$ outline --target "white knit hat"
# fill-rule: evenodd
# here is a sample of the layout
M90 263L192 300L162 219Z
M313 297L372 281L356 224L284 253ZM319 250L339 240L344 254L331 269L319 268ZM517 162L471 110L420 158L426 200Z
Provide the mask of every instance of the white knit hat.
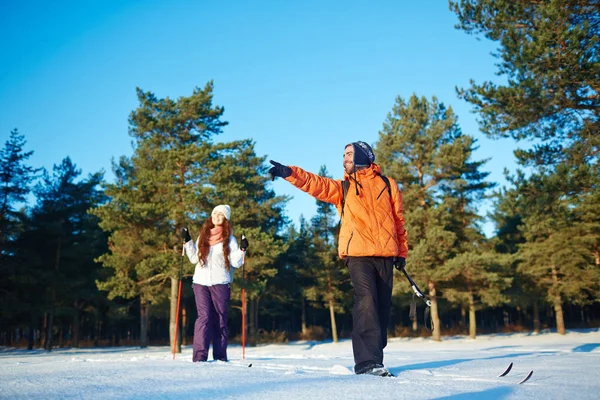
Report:
M228 205L217 205L212 211L211 216L216 214L217 213L222 213L228 221L229 219L230 221L230 206Z

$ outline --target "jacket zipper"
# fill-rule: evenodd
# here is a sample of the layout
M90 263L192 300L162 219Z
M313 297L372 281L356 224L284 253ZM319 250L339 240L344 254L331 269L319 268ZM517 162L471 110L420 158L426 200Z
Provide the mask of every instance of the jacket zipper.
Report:
M346 255L350 255L348 254L349 250L349 246L353 236L353 232L351 232L351 234L347 244L346 253Z

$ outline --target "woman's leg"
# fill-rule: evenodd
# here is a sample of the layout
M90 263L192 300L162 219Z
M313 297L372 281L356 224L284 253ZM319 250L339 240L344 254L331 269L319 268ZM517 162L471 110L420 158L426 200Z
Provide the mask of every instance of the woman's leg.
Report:
M214 309L212 329L213 349L213 358L217 360L227 361L228 329L227 325L228 321L228 313L230 298L230 284L223 284L210 287L212 302Z
M209 287L197 284L193 284L193 288L197 312L197 318L195 322L193 344L193 360L194 362L207 360L212 327L211 325L213 317L213 307Z

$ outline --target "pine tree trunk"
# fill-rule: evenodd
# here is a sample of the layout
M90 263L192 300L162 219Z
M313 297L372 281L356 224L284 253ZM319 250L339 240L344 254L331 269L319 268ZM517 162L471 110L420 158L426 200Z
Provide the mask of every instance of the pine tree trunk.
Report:
M554 306L556 322L557 332L558 333L562 335L565 335L566 331L565 330L564 318L563 313L563 309L559 298L558 297L555 299Z
M259 322L258 324L259 311L259 307L260 297L255 298L255 304L253 316L254 322L254 332L255 342L257 343L258 342Z
M103 323L100 317L98 309L95 314L96 316L96 329L94 342L94 346L96 347L100 345L100 341L102 337L102 329Z
M301 331L304 339L306 339L307 332L306 311L306 300L303 293L302 297L301 312Z
M329 302L328 300L329 306L330 316L332 335L333 342L336 343L338 342L337 328L335 318L335 314L333 296L333 291L330 273L328 270L327 276L328 288L329 294L328 292Z
M51 302L48 321L45 349L50 352L52 348L54 313L55 313L56 293L56 282L52 282L51 298ZM55 256L55 266L56 276L58 276L59 266L60 268L61 244L61 239L58 235L58 241Z
M248 319L249 319L248 324L248 335L249 340L252 345L256 345L258 342L258 323L259 307L259 303L260 297L253 298L249 301L250 309L247 315Z
M32 350L34 345L35 330L37 329L38 319L36 315L36 313L32 313L30 318L30 326L28 336L28 350Z
M438 305L437 301L435 284L430 280L429 285L429 297L431 301L431 317L433 325L432 339L437 341L441 341L441 329L439 316L438 309ZM427 321L424 322L427 323Z
M52 305L49 312L48 313L46 329L45 344L44 346L45 350L50 351L52 350L53 327L54 311L54 306ZM54 293L53 291L53 296L51 297L54 297Z
M557 333L562 334L560 335L565 335L565 328L563 312L560 296L558 294L554 296L554 305L555 317L556 321ZM557 290L559 284L557 270L554 264L551 266L553 282L553 286L554 290Z
M78 301L76 301L75 304L75 310L73 323L72 342L72 346L75 348L79 348L79 343L80 321L80 309Z
M45 311L42 324L42 328L40 332L40 347L45 349L47 340L46 336L47 336L48 315L47 311L46 313Z
M251 346L257 344L254 342L255 338L255 334L254 319L253 317L254 313L255 303L253 298L249 298L246 303L247 305L247 310L246 314L247 322L247 341Z
M94 330L92 334L93 342L93 346L96 347L99 345L98 340L99 340L98 333L99 335L99 330L98 326L99 322L99 311L96 309L94 313Z
M331 326L333 342L336 343L338 342L337 327L335 317L334 304L333 299L329 298L329 308L330 314Z
M179 285L180 279L171 277L171 286L170 309L169 334L170 344L170 349L173 350L175 344L175 353L181 353L181 342L179 339L180 336L177 327L178 317L177 312L179 299L178 298ZM177 336L179 337L175 337L177 331Z
M476 337L476 314L474 298L474 297L471 291L469 294L469 337L473 339L477 338Z
M519 304L516 308L518 314L517 315L517 320L516 322L518 326L523 326L523 319L524 311Z
M149 319L150 303L144 299L140 299L141 302L140 307L140 347L145 348L148 346L148 335Z
M460 309L461 315L461 319L462 331L465 332L466 332L467 328L466 315L466 308L463 306L461 306L461 311Z
M61 348L64 346L64 329L61 324L61 327L59 328L57 341L58 343L58 347Z
M540 319L539 304L536 302L534 302L533 307L533 325L534 333L539 334L541 330Z

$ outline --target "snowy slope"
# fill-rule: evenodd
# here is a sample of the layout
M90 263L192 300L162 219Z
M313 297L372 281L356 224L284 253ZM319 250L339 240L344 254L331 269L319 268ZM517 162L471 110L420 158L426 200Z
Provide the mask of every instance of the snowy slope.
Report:
M398 378L386 378L354 375L351 371L353 364L351 343L348 339L336 344L329 342L294 342L283 345L268 345L246 349L246 361L241 361L241 347L229 346L230 362L191 363L191 347L187 347L173 360L169 347L80 349L55 350L50 353L0 348L0 398L21 399L53 398L118 399L144 399L153 398L178 399L384 399L600 399L600 330L569 331L564 337L554 333L532 334L484 335L473 340L463 337L449 337L439 343L426 339L391 338L385 351L385 364ZM497 377L511 361L515 364L512 370L505 378ZM522 386L517 384L531 368L534 376Z

